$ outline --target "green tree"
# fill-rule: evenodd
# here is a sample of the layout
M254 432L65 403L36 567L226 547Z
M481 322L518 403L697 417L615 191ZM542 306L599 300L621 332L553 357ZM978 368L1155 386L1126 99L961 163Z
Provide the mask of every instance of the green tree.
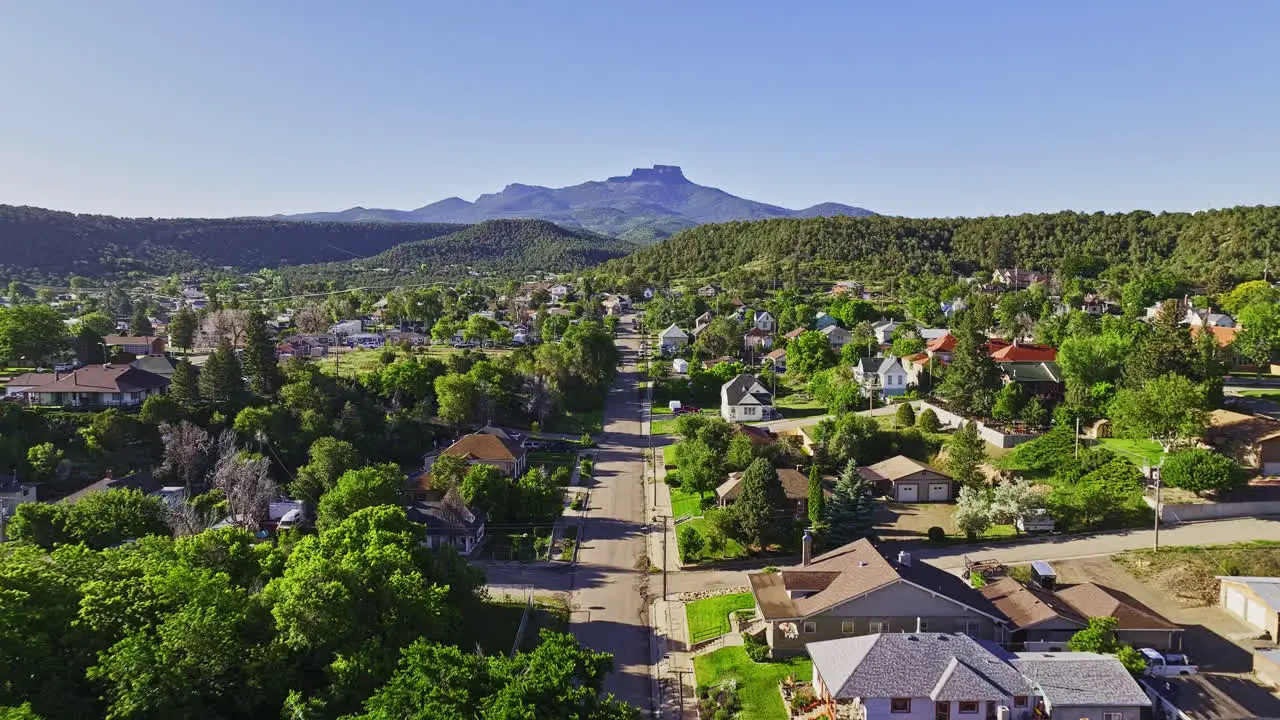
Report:
M190 361L184 358L177 363L172 376L168 395L180 405L186 408L194 407L199 403L200 392L198 382L198 371Z
M1222 494L1243 486L1247 480L1243 471L1231 458L1207 449L1194 448L1184 450L1171 454L1162 465L1161 472L1163 482L1171 487L1180 488L1200 494Z
M314 507L326 493L337 485L341 477L348 472L357 469L359 456L355 447L350 442L327 436L314 440L308 451L308 463L299 467L290 489L294 497L308 501Z
M871 537L874 532L874 516L875 508L874 489L869 481L859 473L857 463L851 459L845 466L836 482L831 499L826 508L825 523L828 542L834 546L841 546L862 538Z
M823 369L836 365L836 357L826 336L819 332L813 331L806 331L787 345L787 364L788 374L803 377L807 377Z
M134 336L147 337L153 335L154 329L148 316L144 305L139 304L135 306L130 322L130 331Z
M997 392L991 412L994 419L1006 423L1010 423L1019 417L1022 408L1023 400L1020 384L1016 382L1009 382Z
M184 304L172 318L167 329L169 340L173 346L189 351L193 347L198 325L198 319L194 311L188 306Z
M1252 280L1240 284L1220 298L1220 303L1224 311L1233 314L1238 314L1247 306L1258 304L1272 304L1280 300L1280 294L1267 280Z
M807 506L810 525L815 528L823 526L826 516L826 498L820 468L815 464L810 467L808 477L808 495Z
M201 400L213 407L225 410L241 400L244 394L245 388L241 365L228 338L224 337L215 350L207 359L198 376L198 387Z
M432 490L445 491L460 486L469 469L467 460L459 456L442 454L432 463L429 474Z
M1068 642L1069 649L1075 652L1087 652L1115 655L1131 673L1140 674L1145 669L1146 663L1142 655L1133 648L1119 641L1115 631L1118 624L1117 618L1109 616L1089 618L1088 625L1073 635Z
M1150 330L1139 340L1135 352L1130 353L1124 367L1124 380L1130 387L1139 387L1143 382L1172 373L1186 376L1190 373L1192 350L1189 331L1180 324L1182 319L1178 312L1178 305L1174 300L1164 301L1150 325Z
M1038 397L1032 397L1023 407L1021 413L1021 418L1025 424L1032 428L1037 429L1043 428L1048 424L1049 416L1048 410L1043 405Z
M96 365L105 363L107 359L105 352L104 336L96 334L92 329L82 326L76 331L72 341L72 349L76 359L87 365Z
M91 493L72 505L23 504L18 506L14 517L7 530L11 539L28 541L49 549L58 543L82 543L97 550L118 545L128 540L153 535L169 536L168 508L160 498L144 496L141 492L131 489L115 489Z
M183 407L169 394L149 396L143 403L139 413L139 419L145 424L155 426L165 423L172 423L181 420L185 414Z
M116 333L116 326L114 321L106 314L100 311L94 311L84 315L79 318L79 327L82 329L88 329L101 338Z
M14 363L23 359L32 364L40 364L66 347L67 329L60 314L48 305L20 305L0 309L0 358Z
M994 362L986 350L986 338L970 326L972 316L966 316L966 323L957 329L957 343L954 350L952 362L939 389L940 393L959 414L969 416L981 416L987 413L992 403L992 390L998 383L998 373Z
M437 400L437 412L441 419L450 425L459 426L470 424L474 420L479 397L479 389L476 382L470 376L461 374L448 374L435 378L434 387Z
M1110 414L1117 435L1129 438L1150 438L1160 443L1166 450L1186 440L1200 437L1207 425L1206 399L1204 389L1182 375L1170 374L1146 382L1140 389L1123 389L1117 392L1110 405Z
M700 555L705 546L705 539L695 526L687 524L681 527L678 533L678 544L681 561L686 564L694 562Z
M714 490L721 482L725 473L725 453L714 449L700 437L687 437L676 444L674 451L682 489L691 492L696 492L701 497Z
M459 486L460 493L468 506L480 508L486 512L491 522L499 523L508 521L518 513L513 508L516 496L514 483L507 474L495 466L478 463L471 465Z
M948 448L948 468L955 481L964 486L976 486L984 480L981 468L986 459L986 443L981 437L975 422L970 421L963 424L954 434Z
M726 317L716 317L704 328L695 341L694 346L708 357L718 357L730 354L736 354L742 345L742 331L738 324Z
M940 428L940 422L936 413L932 408L927 408L917 417L917 426L923 431L929 433L936 433Z
M761 458L755 460L743 473L740 492L732 507L738 527L745 540L755 546L764 547L778 538L784 526L787 500L776 471L767 460Z
M914 409L910 402L902 402L898 407L895 413L895 420L899 428L911 427L915 425L916 419Z
M316 526L321 531L334 527L360 510L381 505L400 505L404 487L404 475L394 463L386 463L343 472L333 487L319 498L316 513Z
M46 483L52 480L55 472L63 459L63 452L52 443L44 442L30 447L27 452L27 460L32 472L31 479L36 482Z
M1260 374L1265 370L1269 371L1269 367L1280 340L1280 315L1275 304L1271 303L1246 305L1240 312L1238 319L1242 329L1235 338L1234 345L1238 351L1252 363L1257 366Z
M243 344L243 372L248 379L250 388L260 396L269 397L273 396L281 384L281 377L275 347L267 333L265 319L260 311L255 309L246 314Z

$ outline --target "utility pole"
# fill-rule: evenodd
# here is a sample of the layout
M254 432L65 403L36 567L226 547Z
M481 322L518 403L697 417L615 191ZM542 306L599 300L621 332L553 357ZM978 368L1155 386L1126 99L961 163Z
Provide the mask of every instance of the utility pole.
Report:
M1080 440L1080 417L1077 413L1075 420L1075 444L1074 455L1077 459L1079 455Z
M1159 463L1153 470L1156 488L1154 530L1154 551L1159 551L1159 540L1161 505L1162 477L1162 469L1165 457L1163 454Z
M660 531L662 534L662 550L663 556L662 560L663 576L663 600L667 599L668 591L668 581L667 540L666 519L665 515L654 518L661 523Z

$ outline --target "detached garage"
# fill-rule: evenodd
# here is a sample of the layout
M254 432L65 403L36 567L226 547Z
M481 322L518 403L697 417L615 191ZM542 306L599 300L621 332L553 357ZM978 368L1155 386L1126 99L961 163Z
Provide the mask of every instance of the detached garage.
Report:
M1266 632L1274 642L1280 629L1280 577L1220 576L1220 605L1261 634Z
M858 472L876 487L884 495L899 502L947 502L953 498L952 477L924 463L899 455L871 466L859 467Z

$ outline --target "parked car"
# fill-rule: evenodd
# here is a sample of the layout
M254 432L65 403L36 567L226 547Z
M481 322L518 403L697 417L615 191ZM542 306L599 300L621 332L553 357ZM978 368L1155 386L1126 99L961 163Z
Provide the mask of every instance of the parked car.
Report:
M1046 509L1042 508L1037 508L1031 510L1024 515L1017 518L1015 524L1017 530L1024 533L1051 532L1055 531L1055 521L1053 517L1049 515Z
M59 363L54 366L54 372L73 372L76 368L76 364L72 362L65 362L63 363Z
M1146 675L1158 677L1168 677L1194 675L1198 673L1197 666L1190 664L1189 658L1185 654L1171 653L1162 653L1152 648L1141 648L1140 652L1146 662Z

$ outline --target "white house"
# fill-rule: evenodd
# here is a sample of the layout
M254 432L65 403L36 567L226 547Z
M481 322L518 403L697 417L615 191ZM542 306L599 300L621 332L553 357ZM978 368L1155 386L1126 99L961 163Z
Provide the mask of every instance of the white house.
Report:
M776 319L767 311L762 310L754 313L753 323L754 327L767 333L772 334L776 327Z
M660 349L664 352L672 352L689 344L689 335L674 323L659 334L659 339Z
M712 284L708 284L700 288L696 292L697 295L703 297L714 297L719 294L720 291L718 287Z
M820 331L827 327L835 326L837 322L836 318L824 311L819 311L815 317L815 329Z
M883 320L872 325L872 330L878 344L887 344L891 341L892 333L899 327L900 323L890 320Z
M571 286L564 284L558 284L550 287L548 291L552 299L557 302L565 300L568 296L572 294L572 290Z
M1232 317L1226 314L1220 313L1214 313L1206 309L1193 309L1187 310L1183 323L1187 324L1193 327L1201 327L1205 326L1230 328L1235 327L1236 323Z
M773 413L773 396L754 375L743 373L721 386L721 415L728 422L745 422L765 419Z
M643 296L646 300L654 298L655 293L654 289L646 287L643 292Z
M771 364L775 372L785 372L787 359L785 348L778 348L766 354L764 359Z
M820 330L820 333L826 337L830 346L835 352L839 353L842 348L852 342L852 334L847 330L836 325L831 325Z
M875 391L885 397L895 397L905 393L908 377L907 372L898 358L890 355L886 357L861 358L853 368L853 378L863 389L864 396Z

